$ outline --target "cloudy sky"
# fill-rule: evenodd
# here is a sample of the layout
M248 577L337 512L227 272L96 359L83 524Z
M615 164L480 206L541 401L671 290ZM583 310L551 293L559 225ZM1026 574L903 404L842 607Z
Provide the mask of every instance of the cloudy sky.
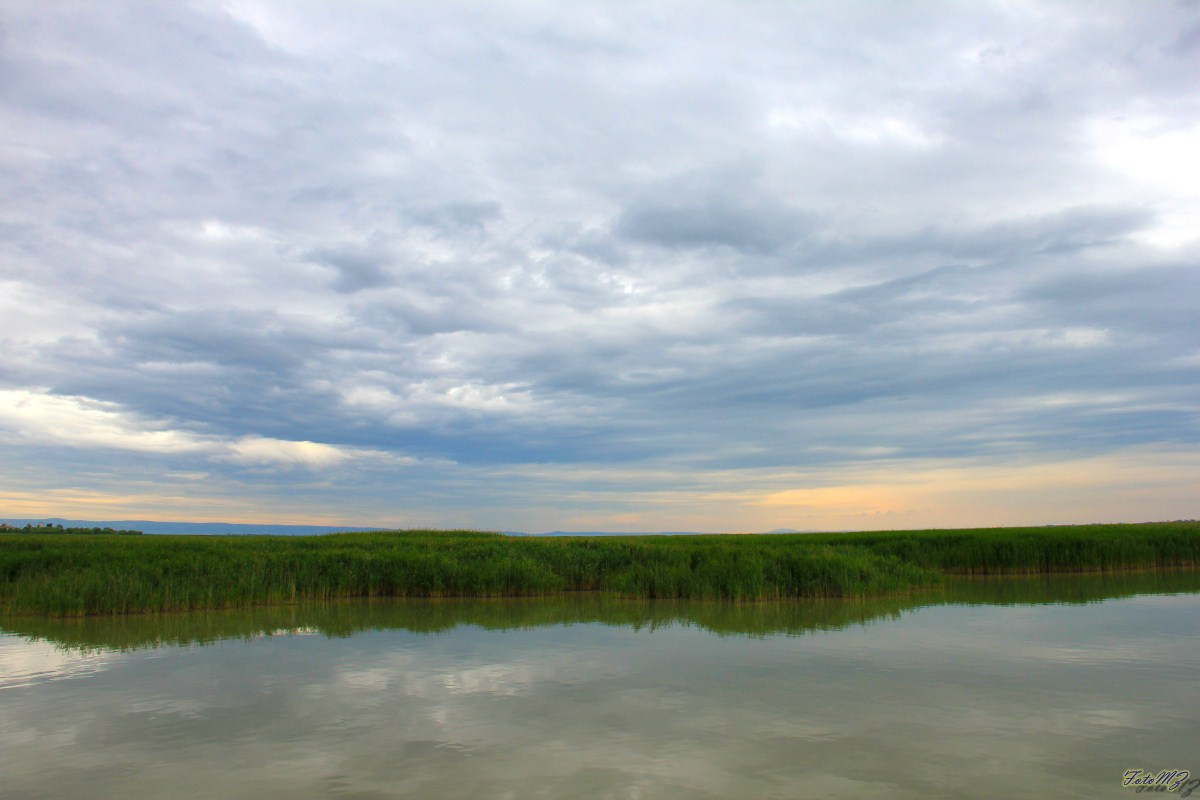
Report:
M1193 2L750 3L662 2L57 2L5 0L0 26L0 515L470 527L534 531L848 529L1169 519L1200 517L1200 4Z

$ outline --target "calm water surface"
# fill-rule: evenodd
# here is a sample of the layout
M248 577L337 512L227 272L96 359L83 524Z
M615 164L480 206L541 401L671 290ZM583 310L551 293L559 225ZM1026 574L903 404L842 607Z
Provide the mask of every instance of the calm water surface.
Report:
M237 612L58 622L27 619L0 620L0 797L353 798L894 798L1135 797L1120 781L1125 769L1188 769L1200 779L1200 573L1163 575L964 583L928 597L868 601L742 605L624 602L587 595L552 601L393 601Z

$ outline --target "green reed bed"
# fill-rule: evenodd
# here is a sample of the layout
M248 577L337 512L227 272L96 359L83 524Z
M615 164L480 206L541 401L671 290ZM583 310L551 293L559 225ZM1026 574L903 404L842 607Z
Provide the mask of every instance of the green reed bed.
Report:
M573 591L602 591L627 597L749 600L884 595L938 583L943 573L1051 572L1165 567L1200 563L1200 523L1151 524L980 530L804 535L516 538L481 532L403 531L296 537L57 535L18 533L0 535L0 609L10 614L30 613L62 616L151 612L322 601L340 597L471 597L534 596Z
M1178 521L1150 523L938 530L816 535L809 538L833 546L849 545L863 548L875 553L892 555L919 566L947 573L984 575L1105 571L1118 571L1127 569L1193 566L1200 564L1200 521Z

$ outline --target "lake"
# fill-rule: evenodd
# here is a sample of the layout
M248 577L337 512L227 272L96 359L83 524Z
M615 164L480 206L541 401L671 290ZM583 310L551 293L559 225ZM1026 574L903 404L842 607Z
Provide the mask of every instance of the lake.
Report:
M618 600L590 594L542 600L353 601L320 606L64 621L13 618L0 621L0 796L18 798L104 797L239 798L1109 798L1140 794L1122 781L1126 770L1191 770L1170 796L1184 796L1200 784L1200 572L962 581L920 596L871 600L735 604Z

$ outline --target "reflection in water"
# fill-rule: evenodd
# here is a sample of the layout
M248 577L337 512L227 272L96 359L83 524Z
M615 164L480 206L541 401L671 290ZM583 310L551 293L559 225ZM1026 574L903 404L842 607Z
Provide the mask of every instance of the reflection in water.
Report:
M527 629L544 626L593 623L651 630L676 625L694 626L721 635L797 635L886 620L921 607L946 604L1078 604L1143 594L1200 592L1200 570L991 578L952 578L936 589L894 597L733 603L714 601L630 600L587 592L542 598L461 599L360 599L308 605L275 606L183 613L57 619L33 617L0 618L0 630L58 644L70 649L123 651L149 647L207 644L221 640L287 634L320 634L340 638L364 631L401 630L417 633L445 632L463 624L493 630Z
M90 648L66 648L46 642L34 640L17 646L15 640L0 639L0 690L34 685L48 681L87 675L96 672L118 657L112 652Z
M725 604L624 602L589 594L546 601L383 601L155 617L55 621L6 619L0 642L0 669L24 670L25 677L0 689L0 793L18 797L547 797L767 797L794 798L1123 797L1120 776L1126 768L1199 770L1193 723L1200 711L1200 673L1195 664L1195 643L1200 636L1200 574L1176 574L955 582L930 595L851 602ZM70 665L91 659L106 668L72 673ZM40 654L56 654L61 661L29 667Z

